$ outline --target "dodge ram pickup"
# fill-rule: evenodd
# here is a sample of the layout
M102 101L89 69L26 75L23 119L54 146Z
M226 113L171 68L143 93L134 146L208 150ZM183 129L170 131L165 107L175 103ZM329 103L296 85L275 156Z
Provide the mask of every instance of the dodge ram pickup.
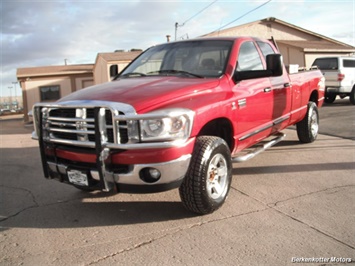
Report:
M110 82L77 91L55 102L34 104L33 113L35 129L32 138L39 141L40 153L45 177L69 184L86 191L98 190L131 193L152 193L178 188L182 203L190 211L200 214L212 213L224 204L231 185L233 162L243 162L281 141L285 135L280 131L295 124L299 141L308 144L317 138L319 123L318 108L322 106L324 99L324 78L318 69L289 75L274 42L250 37L223 38L204 38L166 43L149 48L134 60Z

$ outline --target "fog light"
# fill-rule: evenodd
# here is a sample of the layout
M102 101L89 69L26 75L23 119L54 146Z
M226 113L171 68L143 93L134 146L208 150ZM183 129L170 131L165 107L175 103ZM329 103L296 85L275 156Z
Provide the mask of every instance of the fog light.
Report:
M145 182L148 183L152 183L156 182L160 179L161 175L160 171L158 169L147 167L148 168L143 168L140 172L140 179Z

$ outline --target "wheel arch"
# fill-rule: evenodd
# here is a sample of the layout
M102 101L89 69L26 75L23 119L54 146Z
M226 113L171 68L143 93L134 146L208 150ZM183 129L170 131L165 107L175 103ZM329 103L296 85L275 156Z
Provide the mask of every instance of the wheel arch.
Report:
M214 136L219 137L225 140L230 150L232 151L234 147L234 140L233 135L234 137L233 127L231 122L229 119L221 117L222 118L217 118L210 121L205 124L199 132L197 136Z
M317 90L313 90L311 93L309 100L310 102L314 102L319 108L318 98L319 99L318 91Z

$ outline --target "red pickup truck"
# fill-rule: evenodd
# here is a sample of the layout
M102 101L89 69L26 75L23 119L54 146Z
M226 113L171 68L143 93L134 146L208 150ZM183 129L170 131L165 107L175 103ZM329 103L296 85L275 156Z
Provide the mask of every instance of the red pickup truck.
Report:
M161 44L147 49L125 68L113 81L81 90L71 94L53 103L38 103L33 108L35 130L32 137L39 141L44 177L71 184L82 190L97 190L133 193L147 193L164 191L178 187L182 202L188 210L200 214L212 213L224 203L231 185L233 162L242 162L251 158L260 152L282 140L284 135L281 131L291 125L296 125L299 141L306 143L313 142L317 137L319 121L318 110L324 99L324 79L319 69L288 75L281 56L272 42L250 37L231 38L206 38Z

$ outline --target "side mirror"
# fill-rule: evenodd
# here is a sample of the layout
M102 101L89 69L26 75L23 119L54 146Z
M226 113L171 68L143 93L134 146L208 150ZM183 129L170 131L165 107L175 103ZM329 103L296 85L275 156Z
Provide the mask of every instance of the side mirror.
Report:
M283 74L283 70L282 57L280 54L270 54L266 56L266 60L267 68L266 70L260 70L240 71L241 72L236 71L233 77L233 78L235 82L243 80L258 78L269 77L273 77L280 76Z
M277 76L281 76L283 73L282 54L270 54L266 56L267 70L270 71L271 71L272 75L270 75L275 77Z

